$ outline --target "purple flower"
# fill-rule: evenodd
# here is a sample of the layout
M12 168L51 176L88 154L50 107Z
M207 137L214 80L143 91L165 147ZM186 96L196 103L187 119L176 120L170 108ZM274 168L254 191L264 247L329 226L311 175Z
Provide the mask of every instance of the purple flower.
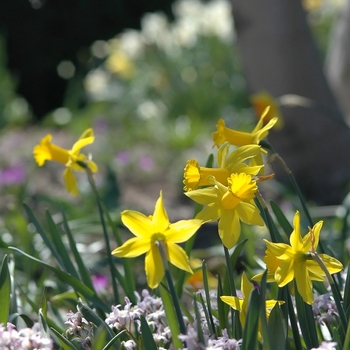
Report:
M108 280L107 276L98 274L94 274L93 276L92 274L92 283L97 293L99 293L103 292L106 288L108 281Z
M25 167L21 164L16 164L18 165L11 166L7 168L0 170L0 185L7 186L5 185L10 185L21 184L26 180L26 176Z

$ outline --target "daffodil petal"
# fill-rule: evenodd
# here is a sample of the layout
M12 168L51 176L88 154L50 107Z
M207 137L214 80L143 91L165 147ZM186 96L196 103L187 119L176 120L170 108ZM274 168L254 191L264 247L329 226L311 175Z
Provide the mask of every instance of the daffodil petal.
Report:
M196 216L195 219L198 219L206 222L211 221L217 221L220 217L221 213L221 209L219 204L217 203L212 203L202 209Z
M248 279L245 273L245 272L242 273L241 282L241 290L244 297L245 298L249 298L249 296L253 288L254 288L252 284Z
M121 219L124 225L136 236L142 238L146 238L151 236L154 232L154 228L150 219L150 218L139 212L131 210L126 210L121 213Z
M76 142L74 144L70 152L71 153L74 155L76 155L81 149L82 148L89 144L93 143L95 138L94 136L89 136L91 137L85 137L87 138L80 139Z
M339 272L343 269L343 266L341 262L340 262L336 259L326 254L319 254L319 256L323 261L329 272L329 273L333 274Z
M150 240L148 239L144 239L136 237L134 237L125 242L124 244L117 248L112 251L112 255L119 257L129 258L133 258L134 257L139 256L147 252L150 248Z
M237 242L240 236L241 230L239 218L237 214L234 210L222 210L221 217L219 221L218 228L219 235L222 241L226 248L231 249Z
M206 187L208 188L204 188L187 192L184 194L196 202L202 205L207 205L214 202L218 200L218 192L216 188L214 187Z
M244 300L235 296L221 296L220 299L234 309L238 311L241 311L242 309L243 301Z
M146 255L145 260L145 269L147 281L148 286L153 289L157 287L161 281L164 275L164 268L160 253L158 247L155 245L153 245Z
M249 202L244 202L242 201L237 205L236 210L240 218L244 223L252 225L258 225L263 226L264 222L260 215L260 212L258 208L253 204Z
M168 229L170 223L169 222L168 214L167 213L163 203L163 197L162 192L161 190L160 195L160 196L157 201L155 206L154 213L152 217L152 223L154 227L154 231L157 232L163 233L164 232Z
M68 192L74 194L72 195L76 195L78 194L78 190L77 183L76 179L71 168L66 168L63 175L66 188Z
M95 162L94 162L90 160L88 163L88 166L93 173L99 172L98 171L98 167Z
M181 220L175 223L171 224L170 224L169 228L170 229L165 232L167 242L180 243L187 241L188 239L192 237L194 233L198 230L203 223L204 222L202 220L194 219L191 220Z
M308 273L307 274L306 269L303 262L300 267L300 269L296 268L295 278L299 294L300 294L305 302L309 304L312 304L314 299L311 280Z
M291 260L284 260L276 270L274 275L276 283L277 283L279 287L283 287L284 286L294 279L295 272L294 267L293 261Z
M183 248L180 247L180 246L173 243L168 243L167 245L169 260L169 262L180 269L184 270L190 273L193 273L189 263L189 259L186 253Z
M294 256L293 251L290 246L284 243L276 243L270 242L265 239L264 240L267 246L267 249L270 253L271 254L279 258L284 257L292 257Z

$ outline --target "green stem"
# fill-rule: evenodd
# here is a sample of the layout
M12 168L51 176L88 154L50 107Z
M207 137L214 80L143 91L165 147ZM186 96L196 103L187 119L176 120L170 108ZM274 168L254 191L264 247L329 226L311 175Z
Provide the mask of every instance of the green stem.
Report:
M170 274L168 261L166 251L164 245L162 241L158 241L158 246L159 250L162 260L165 272L166 279L168 284L169 290L172 297L174 307L178 321L180 332L185 335L187 332L180 306L179 300L177 296L175 288Z
M101 223L103 229L103 233L106 246L107 254L107 260L109 264L112 280L112 284L113 290L114 300L116 304L119 304L120 302L116 280L114 270L115 272L115 268L112 257L111 252L107 229L105 221L103 209L101 204L101 200L98 193L91 171L86 165L85 168L89 182L96 198L96 200L99 212Z

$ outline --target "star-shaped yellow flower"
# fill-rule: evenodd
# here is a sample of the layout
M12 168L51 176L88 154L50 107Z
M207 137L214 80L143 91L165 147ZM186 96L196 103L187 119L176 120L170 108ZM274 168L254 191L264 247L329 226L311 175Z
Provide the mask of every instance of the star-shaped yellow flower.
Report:
M249 166L243 162L260 154L261 150L261 147L257 145L248 145L240 147L229 153L230 144L226 142L218 148L217 157L218 168L201 167L195 159L191 159L188 161L184 170L184 191L190 191L202 186L208 186L212 184L208 179L209 176L213 176L219 182L226 186L228 177L233 173L244 173L252 175L256 175L264 165Z
M240 146L251 144L259 144L261 140L265 138L268 134L269 130L275 125L278 119L277 117L272 118L265 126L264 123L264 119L267 114L269 109L267 108L259 120L257 124L251 133L234 130L227 127L226 128L225 121L222 119L219 120L217 126L216 124L217 131L212 134L214 145L218 147L226 141L233 145Z
M78 193L77 182L72 170L78 171L82 171L85 169L77 162L85 163L89 167L92 172L97 172L98 168L96 164L86 156L80 153L80 150L87 145L94 142L94 138L93 129L90 128L85 131L74 145L71 150L68 150L51 143L52 135L48 134L41 140L40 144L35 146L33 150L33 154L36 161L39 166L43 166L46 160L59 162L65 165L66 167L64 174L65 185L68 192L77 195Z
M313 259L310 253L315 253L318 245L320 232L324 221L317 222L304 237L301 237L300 228L300 213L297 211L293 219L294 229L290 237L290 245L282 243L273 243L265 240L267 246L266 255L264 259L268 272L268 281L276 281L279 287L283 287L290 282L295 279L298 291L306 303L312 304L314 299L312 288L312 280L323 281L325 276L325 272L321 268L317 262ZM318 254L327 268L330 274L337 273L343 269L342 264L334 258L325 254ZM253 279L258 279L259 275L253 277Z
M228 186L224 186L213 177L209 177L209 180L215 185L213 186L184 193L191 199L200 204L205 205L204 209L197 214L196 218L205 221L214 221L219 220L218 228L220 237L224 245L229 249L233 247L237 242L239 238L241 230L240 225L240 220L247 224L256 225L264 225L259 210L254 203L253 199L258 188L255 181L251 176L244 173L233 173L228 179Z
M247 278L245 273L243 272L241 280L241 291L244 298L240 298L235 296L220 296L221 300L230 306L234 309L240 312L240 320L242 327L244 327L248 308L249 297L251 292L254 288L253 284L249 282L248 278ZM276 303L280 304L280 305L284 303L284 301L272 300L266 300L266 314L268 319L270 314L270 310L274 307Z
M198 219L186 220L182 220L175 223L170 223L165 209L163 203L162 191L159 198L156 203L154 213L148 217L141 213L136 211L128 210L121 212L121 218L123 223L136 237L130 239L121 246L115 249L112 254L118 257L132 258L146 253L145 262L145 270L148 284L150 288L156 288L159 284L164 276L164 268L159 248L159 244L164 244L168 261L177 267L190 273L193 273L189 263L189 259L184 250L177 244L187 241L199 228L204 221Z

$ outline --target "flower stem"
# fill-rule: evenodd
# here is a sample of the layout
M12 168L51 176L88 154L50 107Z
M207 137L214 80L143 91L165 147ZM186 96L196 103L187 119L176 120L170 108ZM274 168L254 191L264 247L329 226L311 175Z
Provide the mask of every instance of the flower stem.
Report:
M180 332L185 335L187 332L183 318L178 297L173 283L169 269L169 265L166 252L165 247L162 241L158 241L158 246L162 260L165 272L165 274L169 289L173 302L173 304L178 321Z

